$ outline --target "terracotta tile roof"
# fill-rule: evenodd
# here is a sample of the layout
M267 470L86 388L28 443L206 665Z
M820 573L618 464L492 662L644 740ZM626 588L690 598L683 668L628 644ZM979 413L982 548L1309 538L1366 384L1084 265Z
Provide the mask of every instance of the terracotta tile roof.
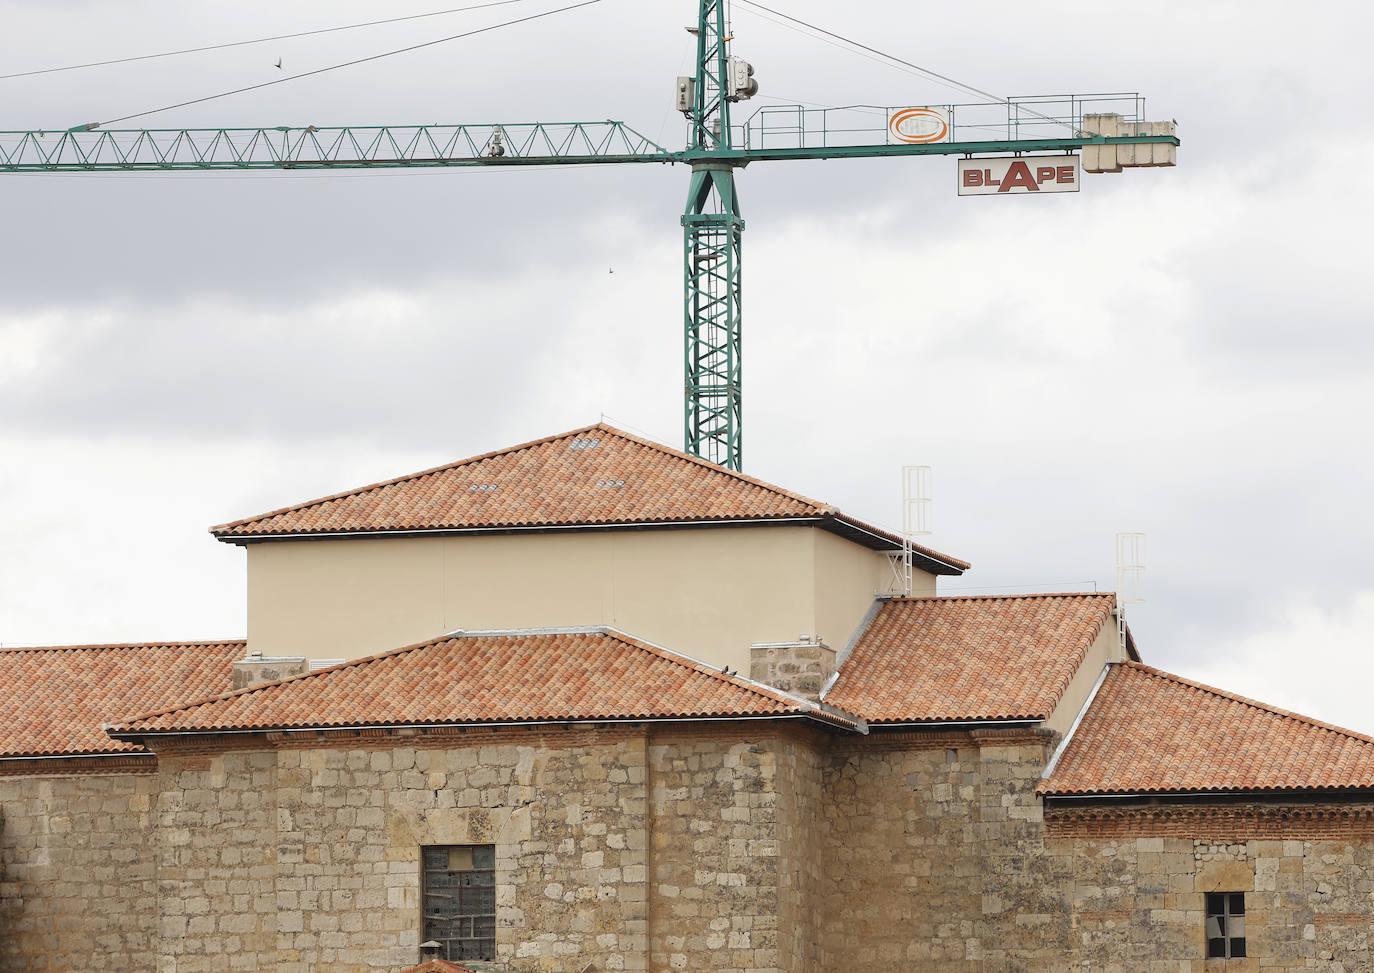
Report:
M401 973L477 973L469 968L446 960L439 959L428 961L401 971Z
M900 547L900 537L846 516L833 507L603 424L599 424L215 527L211 531L222 540L303 535L450 530L491 530L788 520L810 521L878 550ZM918 546L917 557L925 569L944 574L958 574L969 567L967 562Z
M111 740L102 729L102 723L116 717L228 690L232 684L232 661L245 655L244 641L61 646L0 649L0 758L19 756L110 754L142 751L139 745Z
M853 730L859 727L854 720L826 712L808 702L608 629L456 634L311 673L140 716L108 729L122 737L151 735L161 732L205 732L346 727L713 718L802 717Z
M1045 795L1062 795L1360 789L1374 787L1374 739L1175 676L1136 662L1112 664L1090 707L1049 775L1037 788Z
M857 714L874 724L1025 719L1042 721L1050 715L1101 628L1110 622L1115 595L1085 593L1013 596L894 599L884 603L841 664L838 680L824 696L826 703Z

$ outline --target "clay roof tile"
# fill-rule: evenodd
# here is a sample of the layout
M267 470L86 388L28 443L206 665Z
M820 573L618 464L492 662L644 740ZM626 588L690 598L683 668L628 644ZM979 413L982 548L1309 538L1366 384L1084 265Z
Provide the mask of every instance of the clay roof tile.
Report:
M233 730L286 730L389 726L773 717L806 718L844 729L860 729L861 723L774 689L609 629L456 634L291 678L151 712L108 727L120 740L164 733L212 733Z
M232 684L232 661L243 656L246 646L240 641L15 647L0 649L0 757L100 755L140 752L144 749L130 742L113 741L102 729L102 722L118 716L229 690Z
M1129 662L1111 665L1095 697L1039 792L1051 796L1374 789L1374 738L1305 717L1137 663Z
M824 697L825 702L860 715L873 724L1047 720L1115 607L1115 595L1092 593L893 599L884 603L842 662L837 680Z
M741 522L809 521L875 549L900 549L900 537L840 513L837 508L600 423L587 427L216 526L211 533L226 542L279 537L431 531L486 531ZM969 563L917 545L916 560L924 568L939 574L960 574Z

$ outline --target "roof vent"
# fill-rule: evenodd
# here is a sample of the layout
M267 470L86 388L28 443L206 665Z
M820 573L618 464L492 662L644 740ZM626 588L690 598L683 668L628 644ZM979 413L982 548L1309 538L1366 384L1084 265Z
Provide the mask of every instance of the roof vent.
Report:
M568 448L572 450L588 450L596 448L601 442L600 437L579 437L572 439L569 443Z
M613 480L601 480L597 481L597 486L603 488L616 488L625 486L625 481L622 479L615 479Z
M337 659L310 659L308 664L310 673L342 664L345 660L341 658Z
M482 492L495 492L497 489L497 485L493 484L483 484L479 485L472 485L468 487L469 492L477 493Z

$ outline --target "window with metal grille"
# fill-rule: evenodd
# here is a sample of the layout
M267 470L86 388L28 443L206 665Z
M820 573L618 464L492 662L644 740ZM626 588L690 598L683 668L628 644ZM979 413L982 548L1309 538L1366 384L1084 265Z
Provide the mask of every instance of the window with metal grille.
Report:
M421 848L422 882L422 941L436 940L442 947L441 958L452 961L473 960L495 960L495 855L493 845L430 846Z
M1241 892L1228 893L1207 893L1206 898L1206 933L1208 958L1237 958L1246 956L1245 923L1245 895Z

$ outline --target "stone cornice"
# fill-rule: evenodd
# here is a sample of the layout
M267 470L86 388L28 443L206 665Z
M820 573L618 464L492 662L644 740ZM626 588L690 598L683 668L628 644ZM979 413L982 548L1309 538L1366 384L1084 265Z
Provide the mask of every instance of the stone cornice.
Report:
M877 752L886 751L1028 746L1037 747L1053 747L1059 736L1050 730L1033 727L1001 728L946 728L885 730L880 726L873 726L869 736L835 738L828 749L835 753Z
M1055 806L1052 802L1045 807L1044 818L1047 838L1109 839L1135 837L1172 837L1220 840L1281 839L1300 840L1341 840L1357 837L1374 837L1374 803L1278 804L1241 803L1148 806Z
M0 777L64 776L130 774L154 775L158 768L156 755L149 753L137 754L95 755L64 758L53 757L24 759L14 758L0 758Z

